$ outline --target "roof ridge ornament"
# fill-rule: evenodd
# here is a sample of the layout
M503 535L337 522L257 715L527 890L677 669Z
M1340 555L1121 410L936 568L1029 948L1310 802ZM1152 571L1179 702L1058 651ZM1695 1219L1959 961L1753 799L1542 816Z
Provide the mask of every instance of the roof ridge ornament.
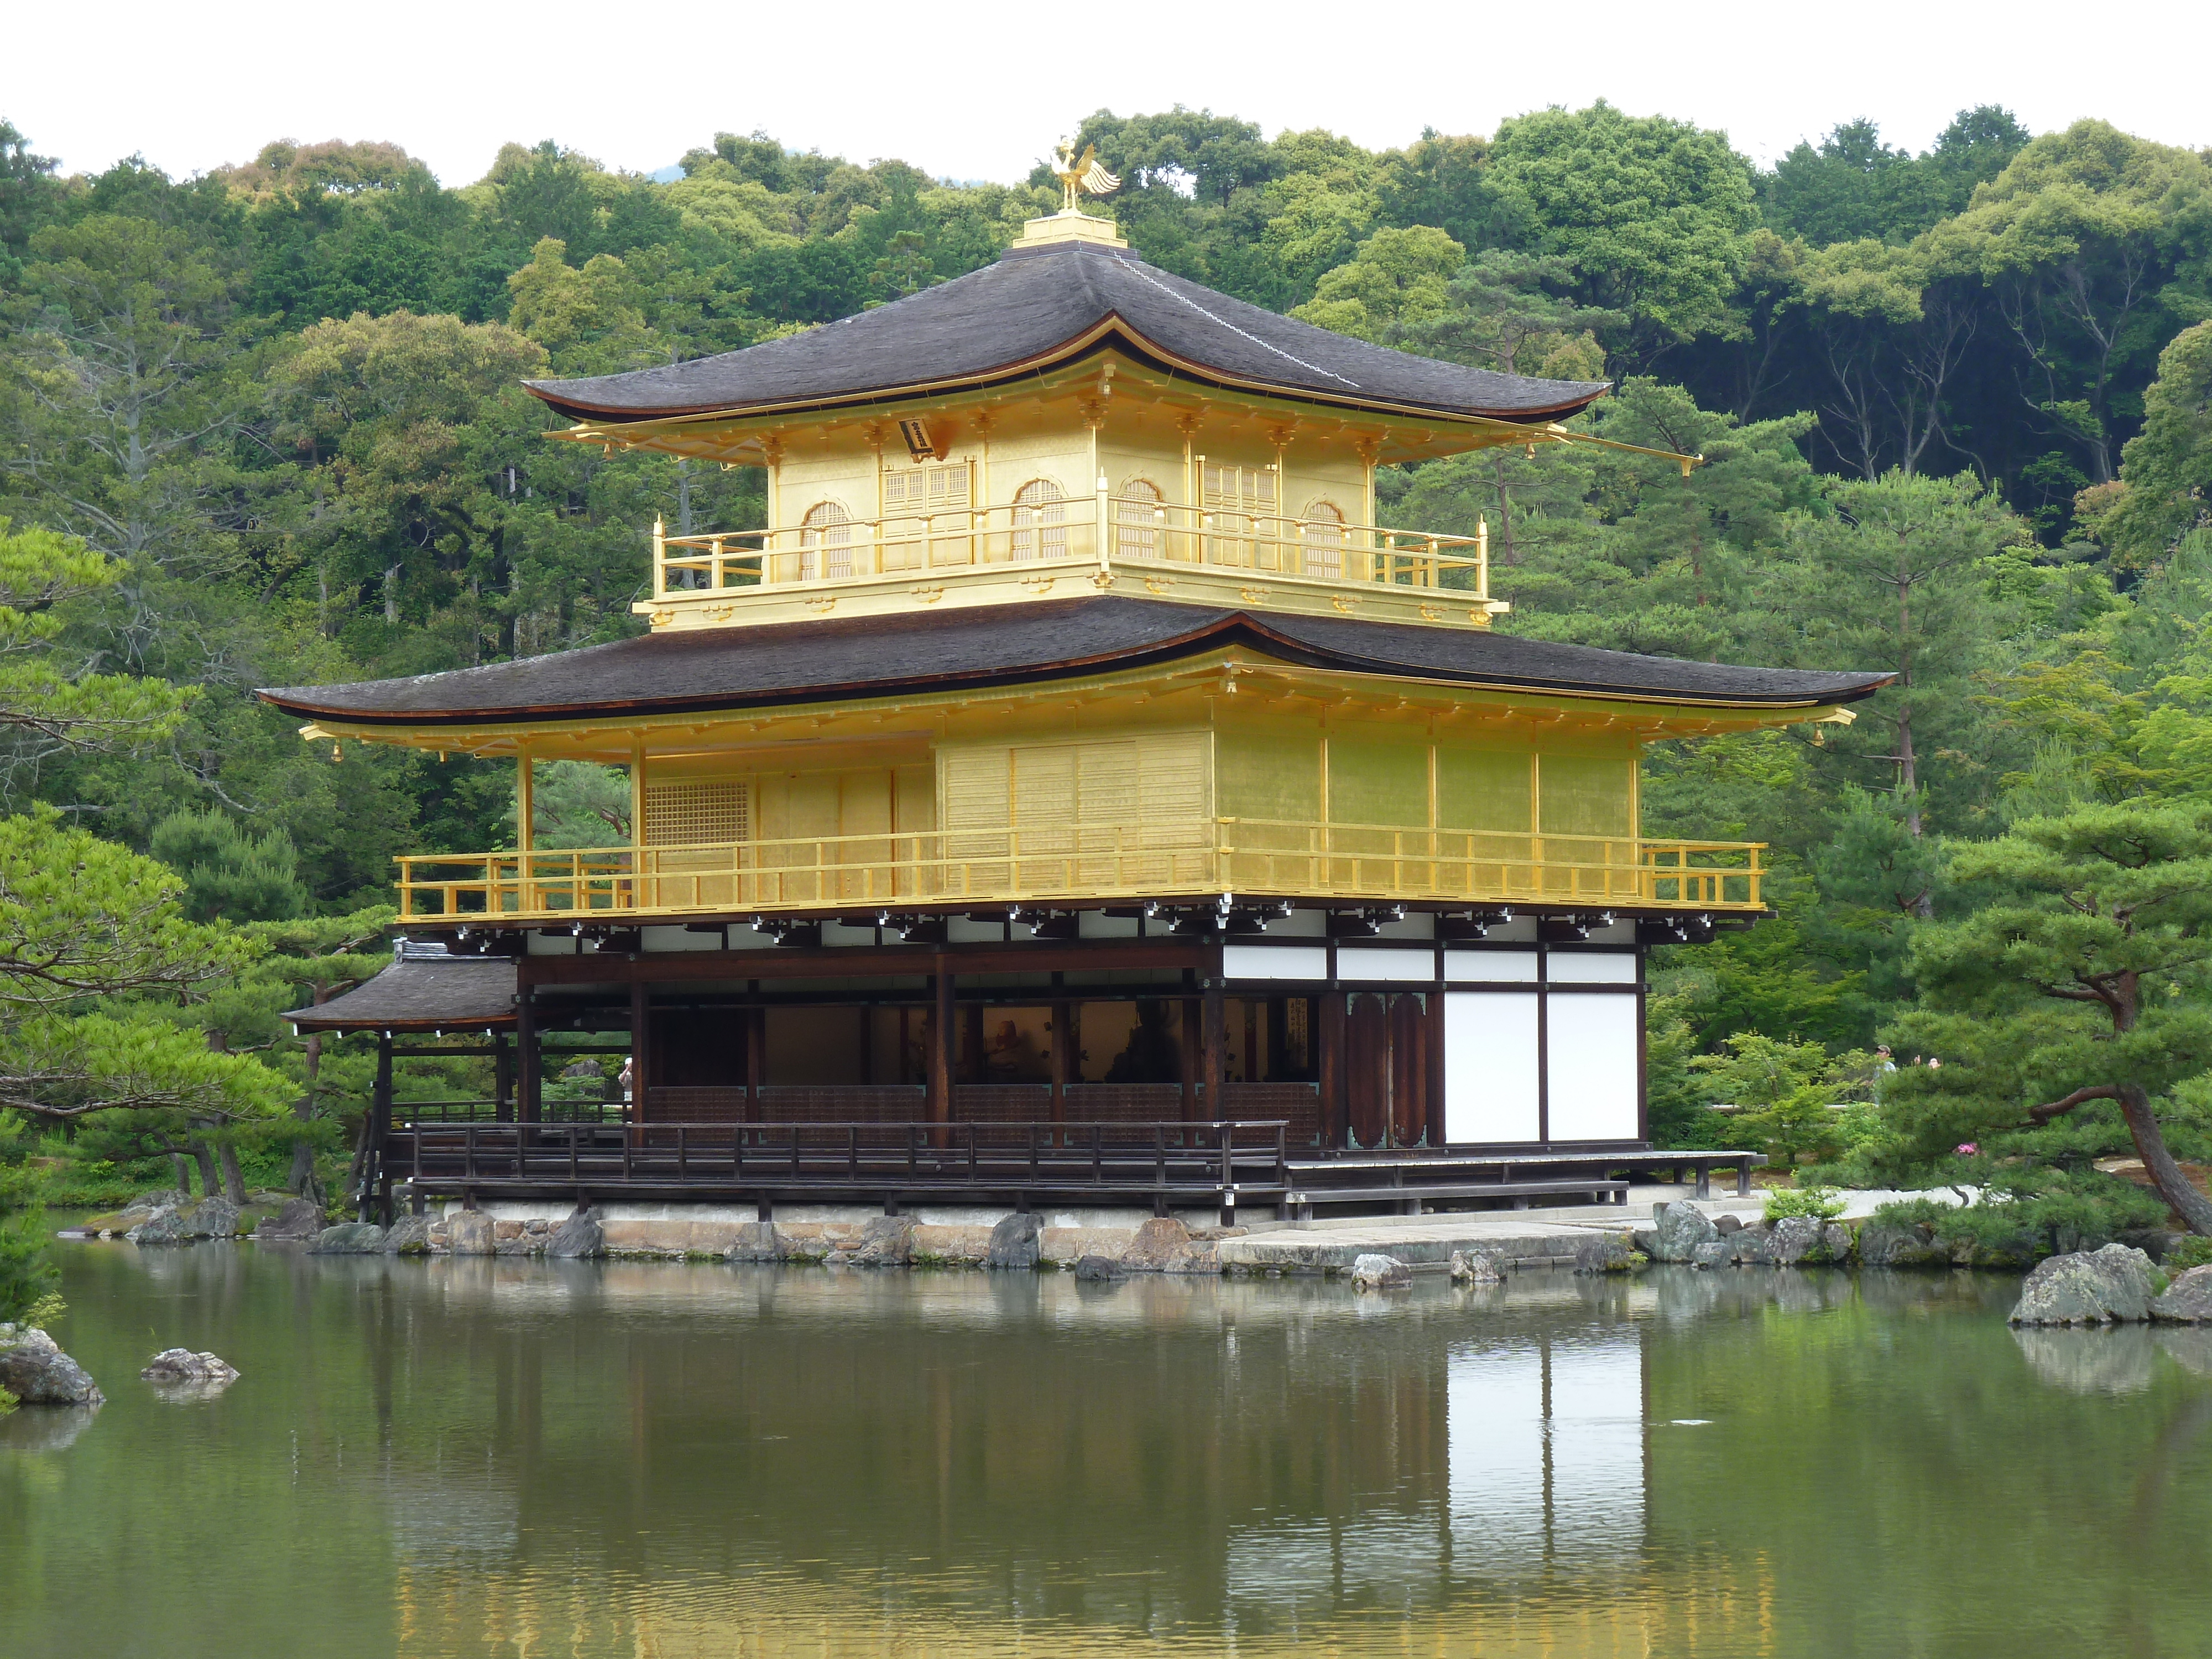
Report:
M1064 192L1063 212L1079 212L1079 194L1106 195L1118 190L1121 180L1097 161L1096 143L1087 144L1079 156L1075 155L1071 142L1063 138L1055 148L1056 165L1051 169L1062 185Z
M1063 206L1058 213L1026 221L1022 235L1013 246L1023 247L1070 242L1125 249L1128 245L1113 220L1084 212L1080 205L1082 195L1103 196L1120 189L1121 180L1097 161L1096 143L1087 144L1078 155L1071 142L1064 138L1056 145L1049 169L1063 189Z

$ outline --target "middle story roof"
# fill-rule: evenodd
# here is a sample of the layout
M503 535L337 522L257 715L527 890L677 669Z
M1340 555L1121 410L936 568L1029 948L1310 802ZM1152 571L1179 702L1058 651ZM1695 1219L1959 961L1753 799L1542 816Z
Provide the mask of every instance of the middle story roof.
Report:
M1238 646L1269 659L1314 668L1504 690L1777 710L1835 705L1866 697L1890 681L1888 673L1808 672L1693 662L1515 636L1484 629L1449 629L1324 617L1222 609L1107 595L951 611L818 620L755 627L669 630L595 647L410 678L263 690L260 696L291 715L362 727L426 727L742 710L1020 684L1149 666Z

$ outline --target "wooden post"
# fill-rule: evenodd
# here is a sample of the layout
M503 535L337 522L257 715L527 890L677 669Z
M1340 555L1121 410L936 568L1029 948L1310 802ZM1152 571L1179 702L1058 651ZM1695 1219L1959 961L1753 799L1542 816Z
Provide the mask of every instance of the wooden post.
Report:
M1218 1122L1225 1120L1225 1089L1227 1044L1225 1003L1218 978L1209 978L1203 990L1203 1003L1205 1115L1208 1120Z
M1079 1064L1076 1040L1077 1003L1063 1001L1050 1005L1052 1024L1050 1120L1056 1124L1066 1121L1066 1087L1078 1078Z
M393 1087L392 1036L388 1030L378 1033L377 1057L367 1133L368 1149L359 1198L359 1219L363 1222L376 1221L386 1225L391 1224L389 1181L386 1163L387 1141L391 1122Z
M629 1122L634 1125L647 1121L650 1118L648 1086L654 1071L652 1050L651 1013L647 985L641 978L633 978L630 988L631 1079Z
M1179 1052L1180 1112L1184 1121L1196 1121L1199 1117L1197 1086L1202 1061L1202 1004L1198 998L1186 998L1181 1003Z
M743 1021L747 1119L756 1123L765 1120L763 1095L765 1080L766 1008L755 1004L743 1010Z
M1346 1072L1346 995L1340 991L1329 991L1317 998L1316 1061L1323 1145L1329 1147L1341 1147L1345 1143L1347 1120Z
M536 1019L532 990L526 984L520 992L517 1006L517 1075L515 1116L519 1121L535 1121L538 1117L542 1052Z
M955 1005L953 976L940 959L939 970L935 978L935 1011L932 1024L928 1102L930 1121L940 1124L951 1122Z

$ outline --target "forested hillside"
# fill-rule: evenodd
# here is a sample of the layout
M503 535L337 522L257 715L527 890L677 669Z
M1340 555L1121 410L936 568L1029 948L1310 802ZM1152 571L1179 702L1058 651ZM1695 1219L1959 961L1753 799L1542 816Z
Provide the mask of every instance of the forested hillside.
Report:
M2027 1103L1953 1091L1844 1133L1806 1105L1869 1087L1864 1050L1922 1005L1915 938L1968 923L1991 890L1954 878L1957 848L2086 806L2190 815L2212 799L2212 648L2201 634L2212 568L2212 162L2094 121L2033 137L2000 108L1967 110L1922 155L1853 121L1762 171L1713 132L1597 105L1373 153L1321 130L1278 135L1213 114L1093 115L1079 133L1126 182L1108 206L1143 258L1237 296L1407 349L1532 374L1611 376L1619 388L1586 421L1604 434L1709 458L1693 475L1615 453L1485 453L1395 472L1382 482L1386 521L1458 532L1488 514L1512 629L1662 654L1899 673L1853 727L1724 740L1656 757L1646 804L1650 830L1773 842L1780 920L1674 956L1655 1006L1654 1095L1666 1133L1698 1135L1706 1100L1741 1098L1781 1148L1921 1169ZM449 189L392 143L271 144L249 165L182 180L142 160L67 178L0 123L0 511L17 532L0 562L0 781L12 813L40 811L179 869L182 925L261 927L261 966L174 982L95 984L102 1008L252 1046L298 1079L323 1060L277 1036L268 1013L356 969L397 851L496 846L512 836L507 770L406 755L310 750L251 688L433 672L629 634L656 514L684 529L757 524L760 476L541 442L551 419L518 380L615 370L730 349L890 301L985 264L1058 196L1043 166L1020 182L950 185L904 160L856 163L723 133L685 156L672 183L609 171L552 142L504 149L483 179ZM2111 1101L2063 1113L2066 1181L2129 1138ZM2160 1086L2170 1133L2194 1149L2207 1050ZM66 708L103 696L137 703L79 720ZM141 1107L185 1113L182 1096L154 1089ZM2204 996L2185 963L2175 994Z

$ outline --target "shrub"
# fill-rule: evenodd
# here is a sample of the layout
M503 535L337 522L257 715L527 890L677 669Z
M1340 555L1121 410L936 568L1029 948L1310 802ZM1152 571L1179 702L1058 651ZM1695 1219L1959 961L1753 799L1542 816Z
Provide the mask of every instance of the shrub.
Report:
M1807 1216L1824 1222L1836 1219L1841 1216L1845 1206L1832 1189L1816 1186L1802 1188L1770 1189L1765 1199L1765 1217L1769 1222L1789 1217Z
M2178 1273L2197 1266L2212 1265L2212 1237L2191 1235L2166 1252L2162 1264L2170 1273Z

